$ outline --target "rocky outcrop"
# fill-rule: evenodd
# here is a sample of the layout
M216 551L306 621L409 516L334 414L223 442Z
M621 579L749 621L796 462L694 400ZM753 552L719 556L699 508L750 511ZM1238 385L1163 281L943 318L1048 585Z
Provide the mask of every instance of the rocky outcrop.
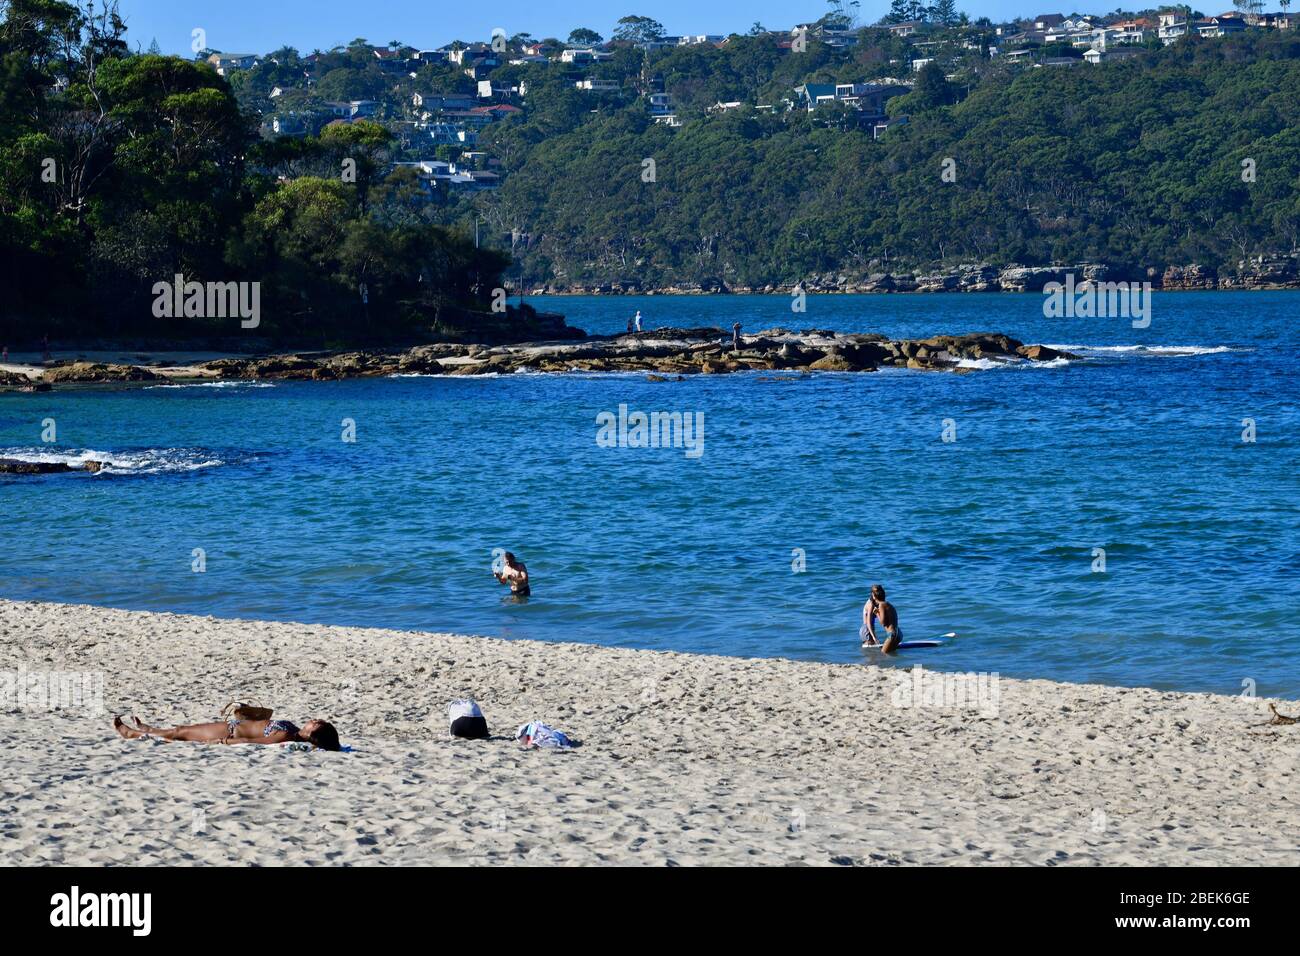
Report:
M790 330L778 327L742 337L740 348L733 350L729 331L708 327L685 329L664 328L640 333L586 338L579 342L554 341L512 345L440 343L398 352L375 351L275 356L252 359L221 359L202 366L219 377L318 380L408 374L471 376L529 371L648 372L667 380L689 374L722 374L740 371L815 371L863 372L889 366L928 370L961 369L964 361L984 359L1007 362L1043 361L1072 356L1038 345L1026 345L1004 334L984 333L895 341L874 333L840 333L822 329Z
M1218 287L1217 278L1213 270L1198 264L1183 266L1169 266L1161 276L1160 285L1162 289L1171 291L1186 290L1201 290L1214 289Z
M87 383L140 382L160 380L164 377L141 366L82 362L73 363L47 368L42 375L42 381L52 384Z
M1221 279L1219 287L1230 289L1275 289L1300 287L1300 253L1287 256L1281 255L1258 256L1250 259L1239 261L1235 275Z
M103 463L91 460L80 464L71 464L63 462L32 462L0 458L0 474L39 475L86 471L97 474L103 467Z
M199 368L214 372L221 378L236 379L301 379L310 380L321 366L318 361L294 355L284 355L247 359L222 359L200 364Z

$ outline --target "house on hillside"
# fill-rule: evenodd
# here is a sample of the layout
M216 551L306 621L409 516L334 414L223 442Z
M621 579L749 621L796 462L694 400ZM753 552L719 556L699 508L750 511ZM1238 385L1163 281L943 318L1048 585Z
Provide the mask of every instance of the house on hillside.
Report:
M1170 10L1160 13L1157 35L1163 45L1171 44L1189 32L1189 24L1185 16L1179 11Z
M404 50L394 50L389 48L373 47L372 51L382 71L388 74L402 74L412 68L412 64L419 66L418 61L413 61Z
M920 21L905 21L888 26L889 32L899 37L908 37L917 33L920 29L922 25Z
M911 89L910 85L899 83L882 84L874 83L852 83L850 84L837 84L835 88L835 99L859 111L864 122L885 116L885 104L892 97L908 93Z
M617 81L588 77L575 82L575 88L586 91L600 93L615 93L621 91L621 86Z
M873 125L873 140L879 140L889 129L907 124L909 118L903 115L902 117L881 119Z
M877 117L883 117L885 101L895 96L905 94L911 90L911 85L904 83L874 83L860 82L836 84L806 84L793 88L794 97L786 101L790 109L800 107L811 112L821 105L831 103L841 103L859 112L859 121L866 123Z
M492 105L472 107L467 113L472 117L478 116L486 117L488 122L496 121L520 114L522 110L515 106L507 104L496 104Z
M1110 63L1141 56L1142 51L1120 47L1107 49L1095 48L1084 52L1083 59L1090 64L1096 65L1103 62Z
M515 97L522 94L519 86L504 82L489 80L478 80L477 85L477 94L479 99L493 99L507 97Z
M252 69L260 63L260 57L255 54L227 54L213 53L204 60L213 67L218 74L224 77L235 71Z
M1229 16L1219 16L1196 22L1195 27L1200 36L1210 38L1218 38L1244 31L1246 27L1246 23L1242 18Z
M353 101L334 101L323 103L324 107L334 116L349 121L369 118L375 116L379 105L377 101L369 100L355 100Z
M291 111L286 113L278 113L273 115L266 127L274 136L299 137L317 134L325 123L325 116L312 111Z
M1064 23L1066 18L1062 15L1058 13L1040 15L1034 18L1033 23L1033 29L1040 31L1047 31L1059 27Z
M430 94L417 92L412 95L412 105L415 109L433 112L450 111L465 111L474 106L474 99L468 94Z
M598 62L612 58L612 53L592 48L574 48L561 51L560 62L578 64Z
M1025 47L1000 53L1000 58L1009 63L1013 63L1032 62L1038 51L1035 47Z
M497 65L496 55L490 46L481 42L477 42L448 51L448 57L449 61L463 67L484 64L488 61L493 65Z
M834 84L814 83L801 85L794 88L795 98L792 105L801 107L810 112L816 109L820 104L835 101L836 86Z
M1139 45L1155 34L1156 24L1151 20L1144 18L1121 21L1110 24L1104 32L1103 48L1126 45Z

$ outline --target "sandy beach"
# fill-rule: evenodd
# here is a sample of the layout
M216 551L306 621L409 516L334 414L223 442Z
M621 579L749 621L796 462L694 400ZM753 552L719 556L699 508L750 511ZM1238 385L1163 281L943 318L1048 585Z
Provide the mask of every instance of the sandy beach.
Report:
M1300 725L1258 726L1270 717L1267 700L984 677L967 683L964 702L940 696L930 671L701 656L394 631L218 619L0 600L0 673L83 675L88 697L62 713L15 697L12 679L0 704L0 731L6 743L0 786L0 864L629 864L1016 864L1297 865L1300 861ZM211 721L231 698L260 698L284 718L330 718L354 752L343 754L123 740L110 727L113 713L134 713L160 724ZM447 737L445 705L463 694L480 701L496 739L472 742ZM573 753L526 752L508 738L516 726L535 717L584 741ZM1295 702L1275 702L1286 714L1300 711ZM102 685L102 714L90 697Z

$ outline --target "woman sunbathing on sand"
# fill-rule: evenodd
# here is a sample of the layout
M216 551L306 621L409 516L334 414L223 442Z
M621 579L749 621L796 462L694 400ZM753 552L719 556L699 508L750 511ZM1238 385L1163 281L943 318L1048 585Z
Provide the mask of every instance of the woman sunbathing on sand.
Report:
M337 730L328 722L317 719L309 720L300 728L288 720L240 720L233 718L227 721L181 726L168 729L156 728L145 724L136 717L128 717L136 726L131 726L118 715L114 720L114 727L121 736L128 739L147 737L168 741L183 741L228 744L278 744L296 741L307 742L320 749L330 751L341 751Z

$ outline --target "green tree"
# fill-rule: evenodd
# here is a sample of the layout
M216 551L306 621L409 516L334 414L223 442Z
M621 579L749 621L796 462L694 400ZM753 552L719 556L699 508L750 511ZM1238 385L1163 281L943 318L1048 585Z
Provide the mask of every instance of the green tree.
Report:
M650 17L630 15L619 19L613 34L613 39L637 44L657 41L662 39L665 34L662 24Z

